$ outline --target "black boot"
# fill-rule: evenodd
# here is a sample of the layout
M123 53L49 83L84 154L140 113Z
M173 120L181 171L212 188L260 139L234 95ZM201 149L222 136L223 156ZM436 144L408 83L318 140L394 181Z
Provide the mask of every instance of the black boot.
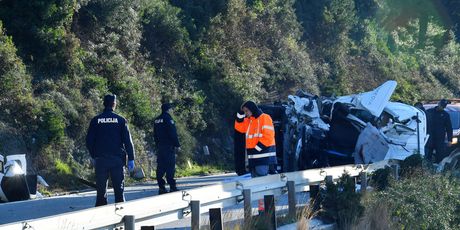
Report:
M177 187L175 186L170 186L170 192L172 192L179 191Z
M159 195L164 194L169 192L165 189L167 188L159 188Z

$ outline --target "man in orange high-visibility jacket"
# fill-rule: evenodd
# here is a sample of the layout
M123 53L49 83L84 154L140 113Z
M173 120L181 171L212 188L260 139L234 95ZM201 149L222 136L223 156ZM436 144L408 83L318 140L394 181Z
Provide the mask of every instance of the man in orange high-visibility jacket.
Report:
M235 124L235 130L241 133L245 133L246 146L246 150L248 157L249 168L253 177L268 175L269 169L269 165L276 165L276 155L275 132L272 119L269 115L262 112L253 101L246 101L241 107L241 111L237 113Z

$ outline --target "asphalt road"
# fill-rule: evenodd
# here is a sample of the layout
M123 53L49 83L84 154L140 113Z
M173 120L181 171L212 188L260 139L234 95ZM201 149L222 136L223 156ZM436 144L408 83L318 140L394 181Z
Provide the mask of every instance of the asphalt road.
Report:
M0 204L0 225L9 223L38 218L70 212L81 210L94 207L96 196L96 190L92 191L61 196L50 197L39 199L24 201L6 203ZM181 178L177 180L178 188L182 190L194 188L209 185L228 180L237 176L234 174L223 174L210 176ZM158 195L158 187L156 183L148 182L144 184L131 186L125 188L125 197L127 201ZM109 189L108 198L109 203L114 203L113 190Z

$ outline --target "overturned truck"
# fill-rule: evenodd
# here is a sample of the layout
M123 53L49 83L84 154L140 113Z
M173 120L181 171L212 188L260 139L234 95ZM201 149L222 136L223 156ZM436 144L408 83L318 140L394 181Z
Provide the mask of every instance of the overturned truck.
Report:
M274 122L277 148L278 171L292 171L353 163L370 163L388 159L395 159L402 160L411 155L417 153L424 155L424 147L427 140L426 129L426 117L424 112L410 105L390 101L391 96L396 88L397 83L393 81L388 81L372 91L358 94L338 97L320 97L299 91L296 95L288 95L288 101L277 105L265 105L259 106L263 111L271 116ZM240 166L244 164L243 151L244 135L235 133L235 167L238 174L244 173L244 169Z

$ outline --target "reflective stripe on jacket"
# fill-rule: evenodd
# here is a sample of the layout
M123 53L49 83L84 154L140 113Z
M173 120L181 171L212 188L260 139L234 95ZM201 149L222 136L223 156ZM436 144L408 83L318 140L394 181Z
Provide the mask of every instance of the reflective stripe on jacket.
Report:
M258 117L251 116L250 118L245 118L239 123L238 118L235 122L235 129L241 133L245 133L246 141L246 148L250 167L258 165L276 164L276 153L275 132L272 119L268 114L263 113Z

